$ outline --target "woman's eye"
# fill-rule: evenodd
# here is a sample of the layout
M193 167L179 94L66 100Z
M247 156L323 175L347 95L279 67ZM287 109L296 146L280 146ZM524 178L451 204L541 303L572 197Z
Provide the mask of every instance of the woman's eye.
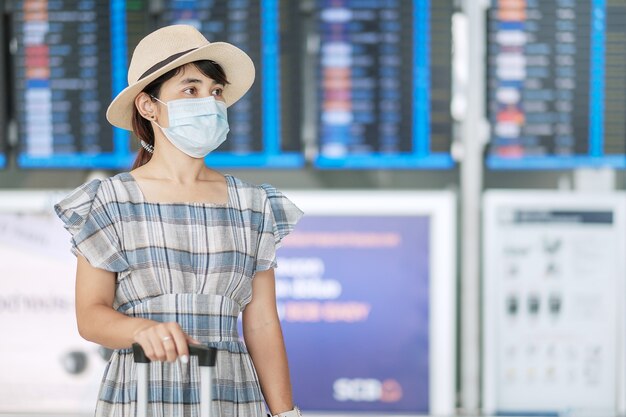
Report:
M212 91L212 93L213 95L218 96L222 96L223 92L223 89L219 88L218 88Z
M194 94L195 92L195 88L191 87L189 88L188 88L184 90L183 91L188 94Z

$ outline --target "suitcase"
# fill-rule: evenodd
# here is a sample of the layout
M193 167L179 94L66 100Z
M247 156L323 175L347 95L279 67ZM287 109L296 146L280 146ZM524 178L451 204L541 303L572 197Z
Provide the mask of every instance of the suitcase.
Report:
M216 363L217 349L198 345L189 345L189 352L191 356L197 356L199 365L201 378L200 383L201 417L210 417L211 410L212 376L212 372ZM148 395L148 376L150 359L148 359L140 345L135 342L132 347L137 373L137 417L147 417Z

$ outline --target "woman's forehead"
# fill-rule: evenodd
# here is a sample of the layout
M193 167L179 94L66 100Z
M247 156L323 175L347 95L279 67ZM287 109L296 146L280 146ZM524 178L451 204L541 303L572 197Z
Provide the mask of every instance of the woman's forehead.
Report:
M187 79L194 80L201 82L205 82L214 83L214 80L206 75L200 70L192 63L190 63L180 67L180 71L172 78L173 81L178 82L182 81Z

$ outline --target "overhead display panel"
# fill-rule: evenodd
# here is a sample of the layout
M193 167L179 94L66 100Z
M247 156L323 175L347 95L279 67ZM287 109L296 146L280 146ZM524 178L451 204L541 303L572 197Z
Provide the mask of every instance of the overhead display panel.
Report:
M113 130L105 118L105 110L113 95L112 64L122 65L125 73L126 62L115 62L113 54L120 42L125 42L124 33L116 32L124 18L124 1L99 2L91 0L75 1L17 1L13 2L13 38L17 44L15 59L15 97L19 139L18 165L25 168L116 168L129 165L132 157L127 141L113 141Z
M133 50L142 37L159 27L172 24L189 24L195 26L211 41L225 41L236 45L250 55L257 69L256 80L251 90L229 110L230 133L228 140L206 159L213 166L250 167L298 167L304 164L300 135L301 105L298 92L301 85L300 72L300 14L298 2L273 0L240 0L224 2L190 1L167 1L151 3L144 0L80 1L23 1L15 1L13 8L13 37L19 46L15 61L15 87L20 145L18 163L22 168L96 168L129 169L135 154L131 146L131 134L127 131L112 127L105 119L106 108L116 94L127 86L127 70Z
M486 165L494 169L562 169L589 166L626 167L626 56L623 51L626 40L626 3L621 0L493 0L488 27L488 80L489 116L492 128L491 143Z
M127 75L127 70L135 48L143 37L154 30L155 11L151 9L149 0L111 0L112 24L112 36L111 40L113 47L111 52L112 56L111 77L113 92L112 98L128 86ZM130 169L133 160L138 146L138 140L132 136L129 131L118 128L113 128L113 141L118 147L120 152L127 153L130 146L132 154L124 157L125 161L119 168ZM111 100L103 105L103 112L107 108Z
M98 8L95 2L86 2L92 7L69 11L65 2L39 2L17 1L14 10L14 36L19 46L16 57L16 100L19 111L18 116L20 140L20 166L31 166L44 163L59 154L66 154L68 165L78 163L77 159L90 154L97 157L113 151L110 135L108 141L100 133L105 122L99 111L101 102L110 95L110 89L102 81L97 69L104 67L104 71L108 71L109 33L109 21L108 4ZM83 39L80 45L75 41L80 35ZM77 118L72 111L81 109ZM106 54L98 54L98 49Z
M318 119L317 123L319 151L315 166L322 168L450 168L453 164L450 152L453 122L450 115L451 81L451 22L454 4L451 0L376 1L368 0L316 0L320 42L318 65Z
M298 92L301 86L298 75L300 43L299 38L299 2L283 0L239 0L219 2L195 0L183 1L170 0L165 2L160 14L160 24L164 26L172 24L187 24L195 26L211 42L222 41L234 44L249 55L256 67L256 79L249 92L228 110L230 129L227 141L207 157L207 162L213 166L254 167L298 167L304 164L300 136L300 105Z

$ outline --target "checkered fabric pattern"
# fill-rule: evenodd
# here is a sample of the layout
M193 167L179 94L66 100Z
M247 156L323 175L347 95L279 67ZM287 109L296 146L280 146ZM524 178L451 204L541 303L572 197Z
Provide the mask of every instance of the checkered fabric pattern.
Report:
M132 174L122 173L105 180L94 180L79 187L54 207L71 236L72 251L85 257L92 266L117 273L117 285L113 308L129 316L145 318L163 322L177 321L187 333L208 345L219 349L213 396L213 412L221 417L248 416L265 416L265 408L255 369L245 346L238 336L237 317L252 298L251 282L256 272L276 267L276 250L284 236L291 232L303 212L271 184L255 185L226 174L228 202L223 204L211 203L147 203ZM150 366L149 414L154 416L183 417L199 415L199 368L193 356L189 364L153 362ZM95 416L135 416L136 376L131 350L116 350L110 359L103 378Z

